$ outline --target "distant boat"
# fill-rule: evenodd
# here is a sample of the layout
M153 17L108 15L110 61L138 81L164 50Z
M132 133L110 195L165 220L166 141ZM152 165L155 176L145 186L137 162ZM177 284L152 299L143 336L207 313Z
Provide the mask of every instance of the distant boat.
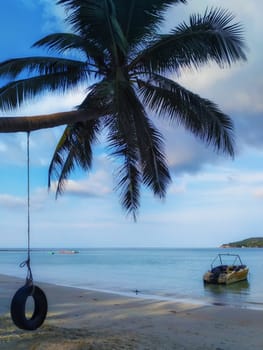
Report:
M247 266L243 264L239 255L235 254L219 254L213 261L211 265L211 270L210 270L204 274L203 279L204 283L217 284L229 284L241 281L246 280L249 270ZM226 257L232 257L233 259L232 264L225 264L226 260Z
M53 255L56 254L77 254L80 252L76 250L60 250L56 252L54 251L49 252L49 254Z
M80 251L72 250L61 250L60 249L59 254L78 254L79 252Z

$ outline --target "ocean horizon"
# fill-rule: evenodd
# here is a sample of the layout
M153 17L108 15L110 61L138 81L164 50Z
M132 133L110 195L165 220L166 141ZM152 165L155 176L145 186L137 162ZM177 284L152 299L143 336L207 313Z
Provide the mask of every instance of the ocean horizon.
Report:
M67 248L37 248L31 249L31 265L34 281L44 282L66 286L100 291L137 297L190 302L204 304L226 305L247 308L263 309L263 282L260 278L263 266L263 249L259 248L151 248ZM218 253L239 254L243 263L249 267L248 280L226 286L210 285L204 285L202 276L209 269L212 261ZM26 278L26 268L19 268L20 264L27 259L27 250L23 248L0 248L0 273L21 278ZM60 250L77 251L77 254L61 254Z

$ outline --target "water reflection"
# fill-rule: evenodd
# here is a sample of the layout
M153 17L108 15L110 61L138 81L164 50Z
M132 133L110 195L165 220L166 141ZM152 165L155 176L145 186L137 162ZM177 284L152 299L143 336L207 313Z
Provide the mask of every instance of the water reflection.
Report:
M219 284L204 284L204 287L206 291L212 294L217 294L226 293L230 293L228 292L239 294L248 291L249 287L249 282L246 280L245 280L235 283L234 283L227 285Z
M224 305L226 304L235 306L241 303L245 303L250 301L248 299L250 286L249 282L246 280L235 283L227 285L204 284L205 293L208 298L212 304L219 305Z

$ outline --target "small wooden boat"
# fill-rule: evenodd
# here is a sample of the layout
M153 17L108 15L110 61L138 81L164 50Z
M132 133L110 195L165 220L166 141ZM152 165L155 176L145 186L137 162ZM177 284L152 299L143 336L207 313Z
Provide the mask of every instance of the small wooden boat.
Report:
M243 264L239 255L235 254L219 254L213 261L211 265L211 269L203 275L203 279L204 283L219 284L229 284L241 281L246 280L249 270L247 266ZM229 261L228 257L232 258L233 263L229 264L225 263Z

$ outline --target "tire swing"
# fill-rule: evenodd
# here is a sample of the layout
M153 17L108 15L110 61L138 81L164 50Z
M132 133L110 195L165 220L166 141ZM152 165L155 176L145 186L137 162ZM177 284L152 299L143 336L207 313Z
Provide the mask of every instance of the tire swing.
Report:
M22 267L27 266L27 274L26 278L25 285L18 289L12 298L10 310L12 320L17 327L24 330L35 330L41 326L46 318L48 306L47 299L44 293L38 286L34 285L32 273L30 265L30 199L29 156L29 137L30 133L28 131L27 136L27 220L27 237L28 241L27 254L27 259L19 265ZM26 304L29 297L33 298L34 306L33 314L29 317L27 317L26 312Z

